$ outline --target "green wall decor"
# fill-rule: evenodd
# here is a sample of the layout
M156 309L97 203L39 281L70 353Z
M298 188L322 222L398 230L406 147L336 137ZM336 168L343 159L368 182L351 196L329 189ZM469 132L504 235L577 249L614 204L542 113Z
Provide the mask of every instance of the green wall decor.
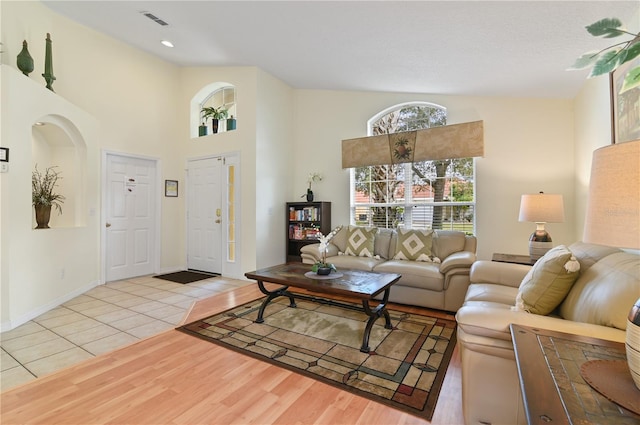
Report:
M47 33L46 41L45 60L45 72L41 75L44 77L47 84L46 86L49 90L54 91L52 85L56 78L53 74L52 55L52 41L50 37L50 33Z
M24 75L28 76L34 69L34 63L33 59L28 50L28 45L26 40L23 40L23 46L21 52L17 56L17 67Z

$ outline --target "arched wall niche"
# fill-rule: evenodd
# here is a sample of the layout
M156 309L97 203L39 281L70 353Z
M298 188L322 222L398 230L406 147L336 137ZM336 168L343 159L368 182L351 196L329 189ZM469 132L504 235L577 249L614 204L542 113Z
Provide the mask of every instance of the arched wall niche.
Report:
M232 88L234 91L234 101L235 103L236 89L233 84L226 82L213 82L200 89L192 98L190 104L190 134L192 138L199 137L198 127L202 124L200 112L203 106L209 106L205 104L211 95L217 91L224 88ZM208 134L213 134L209 125ZM235 118L236 116L235 111L231 111Z
M87 143L75 124L65 117L60 115L51 114L42 117L35 121L32 127L32 171L37 166L38 170L43 174L48 167L54 167L60 174L56 191L65 197L61 215L54 207L51 214L50 227L78 227L85 226L87 219L86 215L87 207L86 203L87 159ZM35 213L32 208L32 224L35 229Z

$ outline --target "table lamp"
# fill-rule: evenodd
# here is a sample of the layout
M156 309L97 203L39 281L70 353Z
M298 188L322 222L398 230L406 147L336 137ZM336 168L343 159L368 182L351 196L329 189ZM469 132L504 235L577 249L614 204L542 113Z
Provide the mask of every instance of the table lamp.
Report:
M640 140L630 142L614 144L596 150L593 154L583 240L590 243L635 250L640 249ZM640 297L629 313L626 332L626 352L630 371L636 387L640 388Z
M537 194L528 194L522 195L521 199L519 217L519 222L535 222L537 227L531 235L529 239L529 252L531 260L535 261L542 257L553 246L551 237L544 227L545 223L552 222L564 222L564 208L562 195L558 194L546 194L541 192Z

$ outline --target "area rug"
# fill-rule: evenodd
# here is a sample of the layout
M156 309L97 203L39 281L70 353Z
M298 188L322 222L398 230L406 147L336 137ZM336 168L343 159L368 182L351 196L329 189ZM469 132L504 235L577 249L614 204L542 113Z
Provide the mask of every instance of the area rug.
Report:
M185 284L194 282L219 276L219 274L213 274L188 270L153 276L159 279L166 280L178 283Z
M364 313L310 301L296 300L297 308L290 308L288 298L276 299L269 304L264 314L264 324L254 323L263 298L213 316L184 325L177 329L206 340L291 370L426 419L431 419L456 340L456 321L389 310L393 330L384 329L384 318L380 318L373 327L369 341L370 353L359 352L367 317Z

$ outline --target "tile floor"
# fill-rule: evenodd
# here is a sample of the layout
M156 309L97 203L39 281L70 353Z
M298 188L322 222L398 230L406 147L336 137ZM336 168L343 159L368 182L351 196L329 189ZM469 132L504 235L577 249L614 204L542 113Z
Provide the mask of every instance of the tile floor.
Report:
M194 301L246 285L252 282L218 277L187 284L181 284L145 276L100 285L32 320L14 329L0 334L0 390L3 391L90 358L175 327L182 319Z

